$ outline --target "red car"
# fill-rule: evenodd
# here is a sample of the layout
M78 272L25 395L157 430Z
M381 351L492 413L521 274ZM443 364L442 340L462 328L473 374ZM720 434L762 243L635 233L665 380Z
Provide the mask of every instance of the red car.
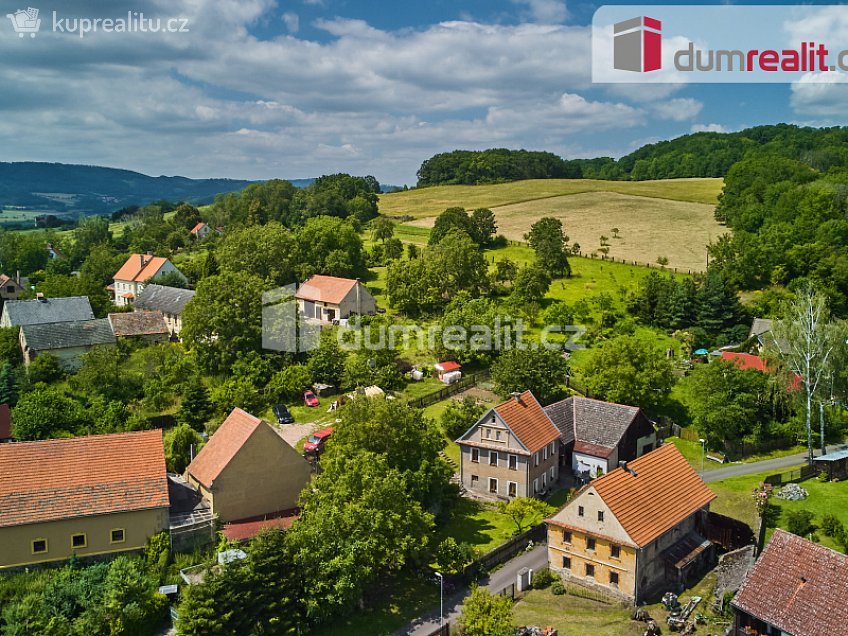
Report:
M315 407L319 406L319 400L315 393L310 390L305 391L303 396L305 405L309 407Z
M333 427L329 427L315 432L308 438L304 445L304 453L309 454L318 454L323 452L326 441L333 433Z

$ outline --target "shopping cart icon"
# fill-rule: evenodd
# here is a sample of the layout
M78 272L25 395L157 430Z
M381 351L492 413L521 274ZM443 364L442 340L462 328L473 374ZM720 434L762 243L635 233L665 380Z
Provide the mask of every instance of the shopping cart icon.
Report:
M10 19L16 33L22 38L28 33L33 39L40 28L41 20L38 16L40 11L35 8L29 7L25 10L19 10L12 14L7 14L6 17Z

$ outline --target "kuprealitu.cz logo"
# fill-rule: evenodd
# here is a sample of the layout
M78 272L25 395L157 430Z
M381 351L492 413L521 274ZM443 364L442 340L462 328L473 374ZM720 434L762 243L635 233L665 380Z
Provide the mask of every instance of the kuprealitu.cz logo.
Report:
M593 81L603 83L681 83L848 82L848 38L844 26L848 24L848 5L801 5L795 6L717 5L607 6L597 9L592 24L592 65Z
M98 33L186 33L190 31L189 19L181 17L151 17L140 11L129 11L123 16L77 16L71 17L65 16L54 10L51 15L50 30L54 33L75 35L81 38ZM28 7L6 15L11 22L14 31L21 39L27 35L33 38L41 31L42 21L39 8Z

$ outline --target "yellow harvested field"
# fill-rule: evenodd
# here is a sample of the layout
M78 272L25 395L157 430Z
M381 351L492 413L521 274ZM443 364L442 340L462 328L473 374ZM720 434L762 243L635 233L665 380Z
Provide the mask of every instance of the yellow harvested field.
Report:
M524 235L535 221L548 215L561 219L572 244L578 243L584 256L601 248L600 236L608 236L609 256L630 261L653 264L661 257L667 258L669 267L684 271L704 271L706 264L706 245L727 231L713 218L715 205L606 191L595 191L530 200L501 206L489 204L497 219L498 232L513 240L524 241ZM413 226L432 227L435 215L409 222ZM480 206L460 198L451 204L471 208ZM613 228L618 228L618 238L614 238ZM381 201L381 213L387 213Z
M461 206L470 209L481 207L491 208L542 199L592 192L612 192L629 195L706 204L715 206L724 181L718 177L649 181L611 181L572 179L529 180L499 184L474 186L437 186L381 195L379 202L380 213L389 216L410 216L418 218L438 215L448 207Z

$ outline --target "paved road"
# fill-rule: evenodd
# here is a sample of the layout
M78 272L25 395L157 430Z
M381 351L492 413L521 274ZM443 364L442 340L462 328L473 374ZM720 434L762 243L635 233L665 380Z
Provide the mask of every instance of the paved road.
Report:
M515 582L518 571L526 567L535 571L547 566L547 544L540 544L530 551L524 553L503 565L504 566L479 583L487 588L495 594ZM433 610L393 633L393 636L427 636L439 628L439 611L437 607ZM455 622L459 617L462 603L470 590L462 589L444 601L445 621Z
M800 465L806 462L807 456L806 451L792 455L758 462L734 464L729 466L705 471L704 481L709 483L729 478L764 472L772 472L777 473ZM828 447L828 453L843 447L844 443Z

